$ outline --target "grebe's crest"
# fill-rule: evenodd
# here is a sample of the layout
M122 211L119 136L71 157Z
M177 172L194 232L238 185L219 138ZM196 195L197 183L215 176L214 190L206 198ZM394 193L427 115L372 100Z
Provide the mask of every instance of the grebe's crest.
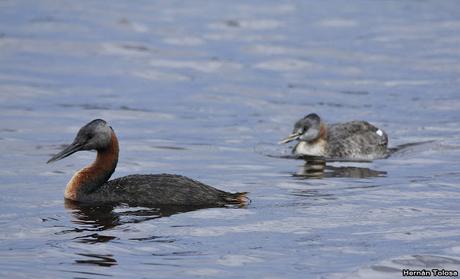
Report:
M82 150L101 150L106 148L110 144L111 140L112 129L107 123L107 122L101 119L95 119L84 126L80 129L74 141L82 145Z

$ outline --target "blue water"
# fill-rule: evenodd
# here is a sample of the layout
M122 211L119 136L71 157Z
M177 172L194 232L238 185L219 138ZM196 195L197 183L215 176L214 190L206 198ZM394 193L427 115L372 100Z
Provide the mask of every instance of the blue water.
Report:
M460 93L460 20L459 1L81 1L1 1L0 6L0 277L5 278L231 278L399 278L402 269L443 268L460 270ZM248 191L252 203L243 208L211 208L185 212L140 208L84 208L64 203L63 190L72 173L92 161L95 153L84 151L51 165L44 163L64 145L70 143L80 127L94 118L106 119L118 134L122 150L114 177L135 173L180 173L227 191ZM391 146L422 141L434 142L401 150L388 159L367 163L333 163L322 178L309 179L295 175L302 171L302 161L267 157L256 147L273 146L291 131L294 122L311 111L319 114L328 122L343 122L356 119L369 121L387 131Z

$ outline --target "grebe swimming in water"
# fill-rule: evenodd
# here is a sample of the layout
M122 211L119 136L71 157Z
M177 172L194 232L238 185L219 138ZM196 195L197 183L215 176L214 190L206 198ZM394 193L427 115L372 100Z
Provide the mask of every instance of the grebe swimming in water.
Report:
M117 138L112 128L103 119L96 119L83 126L79 131L72 144L51 158L47 163L53 162L64 158L76 152L84 150L97 150L96 160L90 165L76 172L68 183L65 192L65 198L74 201L89 203L126 203L130 205L210 205L220 206L227 204L243 204L246 200L246 193L231 193L220 190L180 175L169 174L129 175L108 181L115 169L118 161L119 147Z
M279 143L287 143L295 140L299 141L292 151L293 154L298 155L320 156L330 159L355 160L372 160L387 157L389 153L387 148L388 142L387 134L382 130L372 125L365 121L354 121L350 122L326 125L317 114L312 113L297 121L294 126L293 133Z

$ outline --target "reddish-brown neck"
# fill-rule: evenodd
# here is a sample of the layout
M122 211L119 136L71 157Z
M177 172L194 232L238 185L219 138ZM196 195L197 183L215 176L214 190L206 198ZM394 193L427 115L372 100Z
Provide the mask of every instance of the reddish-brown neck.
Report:
M321 139L326 140L327 138L327 129L325 124L321 122L320 127L319 139Z
M106 182L107 182L114 171L118 162L119 148L118 140L114 132L112 130L111 143L107 148L98 150L96 160L90 165L76 172L67 185L65 192L65 197L72 200L80 200L82 195L89 194L94 191Z
M95 174L100 174L110 172L110 176L106 178L108 180L115 169L118 161L119 151L119 145L118 140L114 132L112 131L111 139L111 143L106 149L98 150L96 159L88 168Z

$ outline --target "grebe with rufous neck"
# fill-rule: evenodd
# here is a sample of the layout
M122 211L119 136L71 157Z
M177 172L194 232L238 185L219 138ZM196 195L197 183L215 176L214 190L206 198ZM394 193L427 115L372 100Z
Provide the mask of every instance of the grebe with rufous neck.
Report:
M299 142L295 146L291 152L295 155L320 156L328 159L349 160L362 160L366 161L389 157L389 151L387 147L388 143L388 136L384 131L372 125L365 121L355 121L326 125L316 113L311 113L296 122L292 133L279 143L287 143L297 139Z
M119 151L118 140L112 128L103 119L96 119L83 126L79 131L72 144L51 158L47 163L60 160L76 152L84 150L97 150L96 160L92 164L76 172L68 183L64 195L66 199L86 203L125 203L129 205L144 206L173 205L197 205L222 206L228 204L243 204L248 200L245 193L231 193L220 190L184 176L172 174L165 174L129 175L108 181L117 166Z

